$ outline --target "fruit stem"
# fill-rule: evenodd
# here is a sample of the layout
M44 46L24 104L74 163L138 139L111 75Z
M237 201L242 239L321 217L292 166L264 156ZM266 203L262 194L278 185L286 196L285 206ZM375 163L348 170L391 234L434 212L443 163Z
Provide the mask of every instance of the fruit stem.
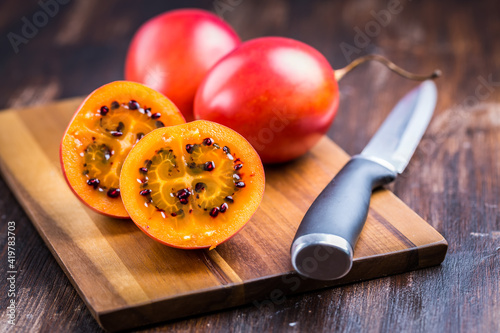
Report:
M385 57L375 54L370 54L358 58L353 61L343 68L339 69L334 72L336 80L338 81L343 78L345 74L346 74L361 64L372 60L377 61L383 64L388 68L394 72L404 77L412 80L423 81L429 79L435 79L441 75L441 70L437 69L432 73L428 75L420 75L409 72L396 65Z

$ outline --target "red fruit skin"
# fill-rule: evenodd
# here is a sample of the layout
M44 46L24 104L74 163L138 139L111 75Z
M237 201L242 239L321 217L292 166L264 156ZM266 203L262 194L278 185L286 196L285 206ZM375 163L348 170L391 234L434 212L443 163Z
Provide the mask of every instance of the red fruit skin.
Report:
M167 12L153 18L141 26L133 38L126 57L125 74L126 80L139 82L159 91L173 101L183 114L187 121L193 120L193 102L197 88L208 71L218 60L231 51L241 43L240 39L228 24L215 15L207 11L192 9L181 9Z
M334 76L334 72L327 60L315 49L301 42L292 39L277 37L264 37L245 42L218 62L209 72L198 89L195 99L195 118L213 121L229 127L243 135L256 149L264 163L276 163L289 161L302 155L312 148L328 130L336 114L339 100L338 86Z

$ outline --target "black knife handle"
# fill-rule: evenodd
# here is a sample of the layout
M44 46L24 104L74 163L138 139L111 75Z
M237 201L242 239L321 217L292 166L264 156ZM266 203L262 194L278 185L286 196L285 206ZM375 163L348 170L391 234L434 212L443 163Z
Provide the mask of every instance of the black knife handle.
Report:
M340 278L348 273L352 265L353 250L367 218L370 200L373 189L393 181L397 173L361 155L356 155L348 162L315 200L305 215L298 229L292 244L291 251L292 265L301 275L320 280L331 280Z

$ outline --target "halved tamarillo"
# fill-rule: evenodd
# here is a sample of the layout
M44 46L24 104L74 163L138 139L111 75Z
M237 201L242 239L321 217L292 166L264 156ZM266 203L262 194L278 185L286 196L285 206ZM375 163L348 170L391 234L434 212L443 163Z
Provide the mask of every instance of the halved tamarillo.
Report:
M196 121L190 123L154 130L143 138L130 152L123 166L120 181L123 202L131 218L141 230L154 239L166 245L179 248L189 249L214 247L229 239L245 225L257 209L263 196L265 184L264 170L260 158L252 146L240 135L227 127L208 121Z
M154 90L138 83L123 81L117 81L105 85L92 92L84 101L76 112L63 137L60 148L60 157L63 172L68 183L72 190L86 205L98 212L115 218L128 218L128 214L123 205L120 194L119 177L122 165L131 148L149 132L160 127L180 124L185 122L183 116L177 108L168 98Z

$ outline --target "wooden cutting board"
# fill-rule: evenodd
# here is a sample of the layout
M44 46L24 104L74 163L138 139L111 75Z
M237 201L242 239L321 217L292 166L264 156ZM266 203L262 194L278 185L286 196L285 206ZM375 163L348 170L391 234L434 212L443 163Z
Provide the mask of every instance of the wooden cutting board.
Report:
M0 113L0 167L4 177L56 259L100 325L107 330L115 331L253 302L255 306L277 306L285 295L389 275L440 264L444 259L447 249L447 242L443 237L388 190L380 190L373 194L368 220L355 249L355 260L351 272L339 281L325 282L303 279L295 273L290 262L289 249L296 230L307 209L320 192L350 157L326 137L306 156L292 163L266 168L267 183L264 199L258 211L244 229L229 241L210 251L206 250L185 251L167 247L147 237L129 220L117 220L98 215L82 204L72 193L62 176L59 161L59 144L65 129L82 99L78 98L43 106L20 110L7 110Z

